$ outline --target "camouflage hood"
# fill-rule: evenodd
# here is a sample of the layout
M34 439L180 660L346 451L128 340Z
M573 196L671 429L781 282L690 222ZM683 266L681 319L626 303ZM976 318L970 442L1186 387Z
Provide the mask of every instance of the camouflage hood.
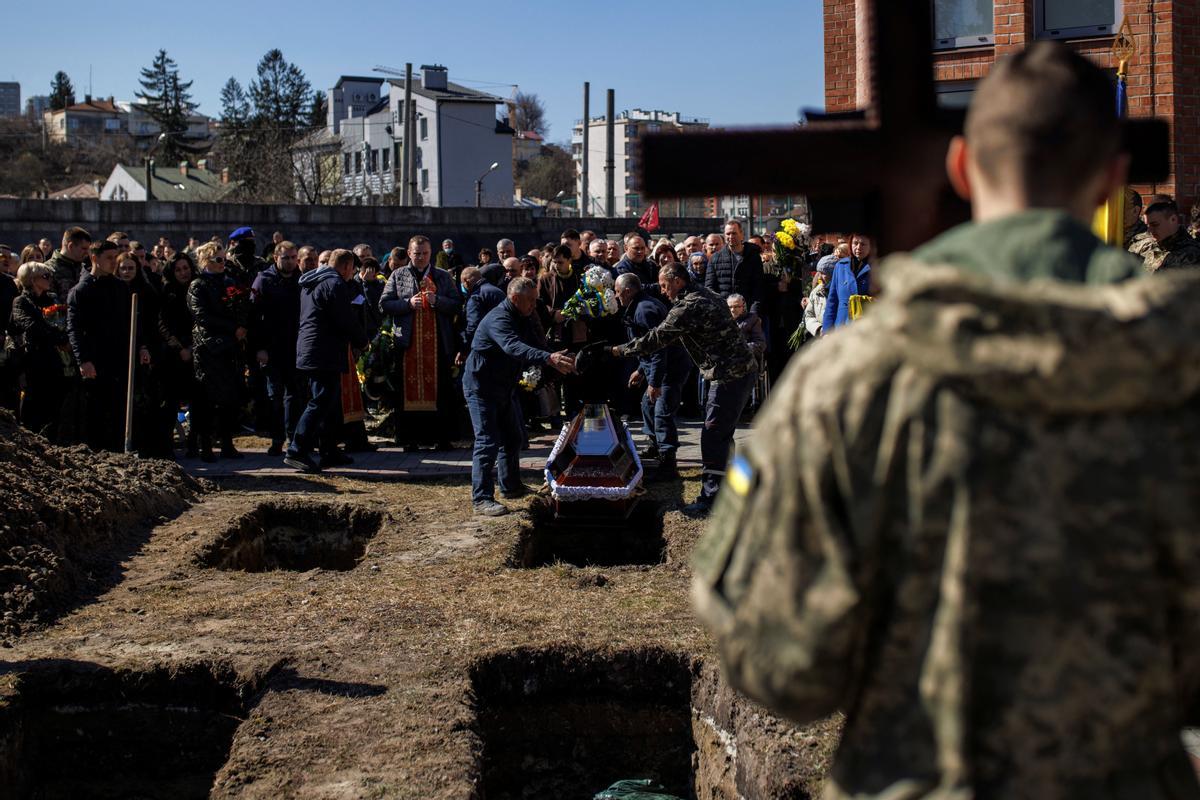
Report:
M1003 282L969 274L953 267L928 266L904 256L894 256L880 270L885 298L875 305L860 324L885 327L891 335L873 341L889 341L903 353L907 366L957 385L964 395L1000 408L1054 414L1101 413L1176 407L1200 392L1200 324L1194 311L1200 304L1200 276L1175 275L1105 286L1086 287L1055 281Z

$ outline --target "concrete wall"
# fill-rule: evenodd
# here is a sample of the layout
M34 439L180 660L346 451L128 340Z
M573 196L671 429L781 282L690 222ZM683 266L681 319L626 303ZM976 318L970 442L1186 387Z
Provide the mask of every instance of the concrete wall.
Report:
M437 243L444 238L454 238L459 251L470 261L481 246L493 247L499 238L513 238L521 251L557 240L565 228L589 229L616 239L637 225L633 219L535 217L529 209L276 205L181 203L114 203L91 200L24 200L0 199L0 240L18 249L45 236L57 244L64 229L79 224L99 239L118 229L150 246L162 235L181 247L190 235L204 240L214 235L224 237L243 224L254 227L262 243L277 229L293 242L327 248L368 242L378 254L406 242L411 235L425 234ZM661 231L676 234L702 234L720 230L721 219L663 219Z

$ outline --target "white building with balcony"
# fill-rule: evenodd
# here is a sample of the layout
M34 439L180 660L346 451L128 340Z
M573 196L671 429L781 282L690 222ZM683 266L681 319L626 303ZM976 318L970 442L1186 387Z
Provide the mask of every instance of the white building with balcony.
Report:
M582 162L583 120L576 121L572 136L572 154L576 164L576 196L585 216L635 217L643 213L645 205L636 189L635 182L639 167L637 141L642 134L650 133L704 129L708 127L708 119L684 118L678 112L635 109L619 113L614 120L614 208L605 209L606 179L606 115L592 117L589 121L588 198L582 198Z
M414 147L417 196L415 204L433 206L475 206L477 181L494 162L498 169L487 174L482 183L481 205L491 207L513 206L513 130L497 117L497 106L505 103L504 99L449 82L446 67L426 65L414 79L412 93L416 116ZM396 203L400 197L404 151L404 80L343 76L328 93L328 129L340 138L341 190L346 203L380 203L385 197Z

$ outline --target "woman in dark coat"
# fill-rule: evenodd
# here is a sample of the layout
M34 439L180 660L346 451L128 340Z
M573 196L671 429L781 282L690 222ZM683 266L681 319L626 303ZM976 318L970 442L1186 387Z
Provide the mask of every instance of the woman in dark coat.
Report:
M164 271L164 283L159 321L159 333L162 344L162 377L166 408L171 417L170 421L172 430L182 406L191 404L197 390L192 359L192 319L187 303L188 289L195 276L195 268L191 257L185 253L177 253ZM198 457L197 432L194 422L188 426L186 458Z
M25 390L21 410L21 422L27 429L45 436L53 442L60 443L59 425L63 402L70 388L76 369L70 352L66 326L66 305L47 314L46 309L59 305L56 298L49 290L53 280L53 270L42 263L32 262L21 265L16 277L22 291L13 304L10 331L23 342L25 354Z
M199 247L196 256L200 272L188 289L188 307L192 317L193 365L198 389L194 404L193 417L198 430L201 460L215 461L212 451L214 435L219 442L222 458L240 458L241 454L234 448L233 435L236 429L243 394L241 344L246 335L245 319L239 319L239 290L232 279L225 274L225 258L213 242Z

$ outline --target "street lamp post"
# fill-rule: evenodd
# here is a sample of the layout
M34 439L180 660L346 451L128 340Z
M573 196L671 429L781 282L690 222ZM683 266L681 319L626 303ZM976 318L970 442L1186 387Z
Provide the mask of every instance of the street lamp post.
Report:
M499 167L499 162L493 162L487 170L479 177L475 183L475 208L482 208L482 191L483 181L488 175Z

